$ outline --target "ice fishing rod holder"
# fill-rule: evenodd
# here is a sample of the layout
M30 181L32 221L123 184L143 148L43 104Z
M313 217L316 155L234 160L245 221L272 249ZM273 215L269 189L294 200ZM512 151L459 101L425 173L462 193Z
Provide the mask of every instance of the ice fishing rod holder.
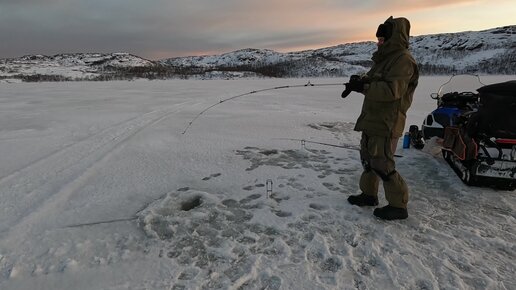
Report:
M267 198L271 198L272 194L272 192L273 188L272 190L273 183L272 179L267 179L266 182L266 196Z

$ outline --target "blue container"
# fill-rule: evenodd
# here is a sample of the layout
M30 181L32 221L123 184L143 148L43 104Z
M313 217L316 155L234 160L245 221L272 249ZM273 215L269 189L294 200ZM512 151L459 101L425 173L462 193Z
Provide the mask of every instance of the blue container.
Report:
M406 149L410 147L410 136L408 132L404 134L403 141L403 148Z

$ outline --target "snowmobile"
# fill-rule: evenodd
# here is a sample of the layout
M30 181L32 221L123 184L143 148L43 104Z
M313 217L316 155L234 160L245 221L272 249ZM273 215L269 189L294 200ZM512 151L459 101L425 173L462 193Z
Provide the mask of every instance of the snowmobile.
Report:
M437 138L438 143L442 144L441 151L444 158L462 181L467 185L487 187L511 191L516 189L516 80L488 85L483 84L477 75L454 75L434 93L429 96L437 101L437 108L424 119L421 130L415 125L410 126L409 134L413 147L420 149L432 138Z

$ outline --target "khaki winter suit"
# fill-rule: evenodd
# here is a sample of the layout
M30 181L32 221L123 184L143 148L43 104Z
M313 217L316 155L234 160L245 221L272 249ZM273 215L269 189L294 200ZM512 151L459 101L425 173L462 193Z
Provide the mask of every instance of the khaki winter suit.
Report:
M417 64L408 50L410 23L406 18L390 18L385 23L391 22L392 26L392 36L383 43L373 55L372 59L374 63L366 77L369 84L365 86L364 93L365 97L361 112L354 130L362 132L361 149L361 157L364 169L360 179L360 188L364 194L377 197L380 178L382 179L387 200L392 207L406 208L408 201L408 189L404 180L395 169L394 154L399 137L403 135L407 111L411 104L419 76Z

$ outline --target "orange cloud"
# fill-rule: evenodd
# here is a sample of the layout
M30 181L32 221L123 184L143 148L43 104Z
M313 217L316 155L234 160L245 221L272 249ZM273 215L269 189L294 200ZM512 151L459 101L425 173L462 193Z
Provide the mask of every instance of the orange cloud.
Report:
M470 0L456 0L452 1L446 0L413 0L409 1L403 0L393 0L391 1L379 2L381 8L388 8L391 10L397 10L401 12L404 12L420 10L437 8L441 8L445 6L453 6L462 5L473 4L481 2L486 2L488 1Z

